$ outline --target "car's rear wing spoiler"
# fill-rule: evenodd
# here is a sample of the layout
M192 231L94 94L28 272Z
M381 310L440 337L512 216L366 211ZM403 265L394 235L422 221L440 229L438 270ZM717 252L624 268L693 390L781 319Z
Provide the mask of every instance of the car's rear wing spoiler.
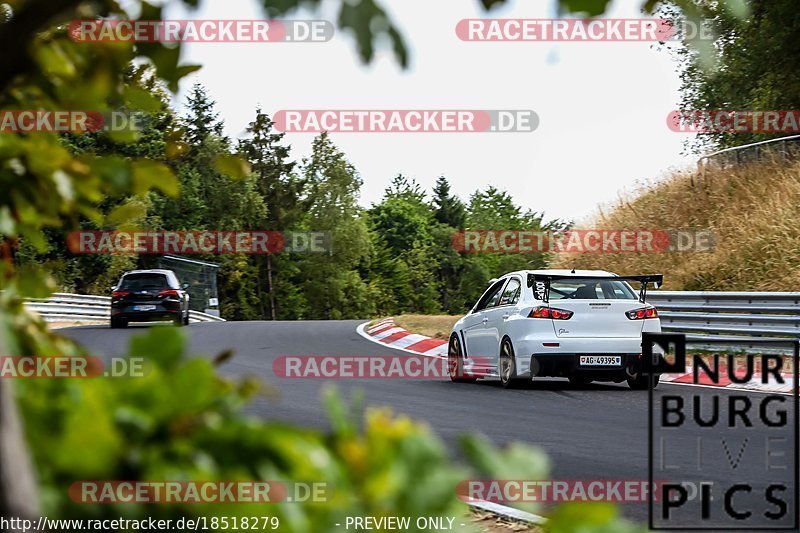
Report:
M527 279L527 286L533 288L536 298L545 302L549 302L550 288L551 282L555 280L575 279L598 280L631 281L641 283L639 298L641 302L645 302L646 298L647 287L649 283L653 283L656 289L663 285L663 274L632 276L594 275L561 275L539 274L528 274Z

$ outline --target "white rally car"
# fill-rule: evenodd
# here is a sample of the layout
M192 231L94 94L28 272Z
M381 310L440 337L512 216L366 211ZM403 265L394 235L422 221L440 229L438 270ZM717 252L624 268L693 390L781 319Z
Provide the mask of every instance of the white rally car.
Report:
M499 377L503 387L512 387L531 380L533 376L566 377L575 385L584 385L594 381L627 382L634 390L647 388L647 376L642 373L642 333L662 331L656 308L646 302L646 292L649 282L658 287L663 283L663 275L621 277L609 272L594 270L533 270L512 272L494 280L469 313L455 324L449 341L448 356L450 376L453 381L474 381L479 377ZM640 284L641 289L634 291L628 281ZM659 382L656 374L653 385Z

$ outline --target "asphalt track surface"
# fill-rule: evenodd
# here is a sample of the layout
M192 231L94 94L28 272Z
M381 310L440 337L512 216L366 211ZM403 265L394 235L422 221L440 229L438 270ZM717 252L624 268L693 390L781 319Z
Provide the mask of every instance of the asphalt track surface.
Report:
M457 438L468 432L481 432L498 445L519 441L542 447L552 459L552 479L569 480L609 479L614 480L648 480L648 391L631 391L624 385L594 384L584 389L573 387L565 380L537 380L526 389L504 391L496 380L467 384L454 384L446 380L419 380L397 379L368 380L340 379L335 383L346 398L355 389L361 389L369 405L392 407L396 411L427 422L457 455ZM332 380L284 379L274 376L272 363L280 355L356 355L365 356L410 355L366 340L355 331L361 321L306 321L302 322L240 322L196 323L183 330L189 338L191 353L210 358L226 349L235 349L235 356L221 367L221 373L228 376L256 376L279 392L275 399L258 399L250 407L251 412L266 419L287 421L303 426L326 428L328 424L320 400L322 387ZM108 357L126 354L130 337L145 332L148 327L169 327L165 326L134 325L125 330L112 330L105 326L82 326L61 331L81 343L94 354ZM729 484L747 479L757 485L773 480L765 470L766 445L755 435L736 467L708 470L708 479ZM669 449L696 455L698 436L714 445L726 437L732 454L738 453L741 438L722 427L707 428L687 427L670 436ZM647 503L627 503L622 506L623 514L645 524L649 513ZM698 388L661 384L655 394L689 395ZM756 406L764 395L747 393ZM717 456L725 457L720 447ZM789 503L790 514L795 507ZM720 391L723 398L729 393Z

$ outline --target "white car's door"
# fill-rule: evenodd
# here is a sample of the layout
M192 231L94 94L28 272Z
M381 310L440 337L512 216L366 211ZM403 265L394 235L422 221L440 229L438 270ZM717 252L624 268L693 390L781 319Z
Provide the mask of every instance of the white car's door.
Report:
M470 356L489 356L493 354L491 334L487 332L487 325L489 321L491 308L494 307L499 300L501 295L501 291L506 281L506 277L492 284L484 294L476 305L474 311L464 319L464 330L466 349L466 353Z
M515 305L519 297L521 289L521 280L513 275L508 281L500 292L495 305L488 305L485 311L487 320L485 327L485 333L488 353L486 355L495 358L499 356L500 350L500 342L505 333L505 322L515 310Z
M470 355L474 354L477 347L477 340L475 340L475 335L480 332L476 331L483 326L483 319L484 315L480 312L474 310L472 313L463 318L464 348L465 354Z

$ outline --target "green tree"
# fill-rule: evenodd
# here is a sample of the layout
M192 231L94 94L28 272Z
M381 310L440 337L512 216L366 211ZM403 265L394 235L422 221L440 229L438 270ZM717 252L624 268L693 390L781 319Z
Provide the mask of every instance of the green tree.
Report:
M450 193L451 188L449 182L444 176L440 176L437 180L433 192L433 196L434 218L440 223L456 229L463 229L466 222L466 209L464 203L456 196Z
M171 133L178 141L179 146L175 153L175 169L183 193L176 199L152 193L148 217L154 229L174 231L181 230L245 230L261 228L267 212L256 177L250 173L240 172L241 165L235 163L230 140L223 135L224 125L216 110L216 105L203 86L195 83L187 100L187 116L180 120L180 128ZM259 319L264 317L260 295L246 288L260 279L258 270L252 266L253 259L245 257L200 255L196 258L220 264L218 289L224 317L232 319ZM139 260L139 265L156 266L158 259L154 256L145 256Z
M461 313L464 309L464 297L460 289L460 281L464 268L465 259L453 247L453 237L456 232L464 229L466 222L466 207L461 199L451 193L450 184L444 176L439 176L433 190L432 206L437 223L432 230L434 244L433 255L438 258L435 274L439 287L441 308L452 314Z
M224 125L215 109L216 103L210 97L206 89L199 83L194 83L187 99L188 116L185 120L186 128L186 137L193 150L197 149L211 136L228 141L223 133Z
M129 67L122 73L123 92L142 109L137 108L120 96L112 97L114 112L127 115L129 129L122 131L104 131L59 134L58 142L74 156L103 158L109 170L123 165L126 159L140 158L159 162L172 168L171 154L177 142L175 136L176 118L169 106L168 97L162 88L155 83L153 68L144 66ZM44 264L53 275L58 286L65 290L86 293L103 293L116 282L123 271L136 267L140 259L134 255L73 255L66 247L67 232L56 228L45 228L42 233L46 240L37 247L29 237L20 239L16 257L18 264ZM106 195L97 205L97 211L92 218L81 213L76 220L82 230L114 229L152 229L158 227L158 221L147 215L154 205L169 196L152 192L138 196L123 191Z
M331 251L326 254L296 254L304 298L309 304L307 318L341 319L371 316L375 311L368 284L362 279L360 272L371 253L371 245L366 224L363 219L357 201L362 181L354 167L332 142L327 134L323 133L314 140L311 156L303 162L301 173L306 184L307 213L306 226L314 231L326 232L329 236Z
M295 163L289 159L290 148L280 144L285 134L273 132L273 121L258 107L255 118L247 128L248 137L238 141L238 153L249 162L253 178L265 207L264 218L259 223L259 229L285 232L301 225L305 213L305 205L302 198L305 183L293 173ZM283 255L273 256L269 255L255 257L258 274L253 280L261 303L260 316L273 320L277 318L293 318L304 315L302 299L296 286L291 283L293 266L292 259Z
M197 193L190 201L199 207L201 216L192 217L197 225L191 229L239 229L255 225L263 216L263 203L257 194L255 181L247 175L238 175L225 164L231 157L231 140L223 135L224 123L219 119L215 103L201 85L195 84L188 100L188 114L183 120L189 145L187 152L181 159L179 175L190 183ZM170 220L167 229L173 229L182 222L178 220Z
M501 191L490 185L483 191L477 191L471 195L467 210L466 228L472 230L515 230L548 231L567 228L567 224L558 220L544 222L544 214L522 209L506 191ZM542 252L524 253L473 253L465 253L463 269L459 280L461 301L474 302L484 290L489 279L510 271L529 269L546 268L548 261L548 255Z
M425 196L418 184L402 175L397 175L393 180L391 184L385 191L382 201L369 210L369 217L371 228L394 255L402 255L417 247L424 247L431 243L430 227L433 219L430 208L425 201Z
M437 259L433 252L434 241L432 231L435 221L431 207L425 200L425 194L415 180L398 174L386 190L380 203L372 207L368 213L370 227L376 247L387 251L380 256L398 258L403 264L382 265L378 269L395 273L408 282L407 288L400 287L400 291L394 294L395 306L394 312L412 312L431 313L439 311L439 282L432 274L437 269Z
M800 65L800 55L795 44L800 36L800 18L796 3L791 0L750 0L741 3L741 9L733 9L732 2L708 2L697 0L672 1L664 2L662 9L669 14L680 14L689 11L715 32L716 38L713 44L701 49L691 46L679 46L676 51L682 84L680 108L688 110L796 110L800 104L800 83L792 74ZM785 135L785 133L744 133L715 132L699 134L689 145L696 152L731 147Z

